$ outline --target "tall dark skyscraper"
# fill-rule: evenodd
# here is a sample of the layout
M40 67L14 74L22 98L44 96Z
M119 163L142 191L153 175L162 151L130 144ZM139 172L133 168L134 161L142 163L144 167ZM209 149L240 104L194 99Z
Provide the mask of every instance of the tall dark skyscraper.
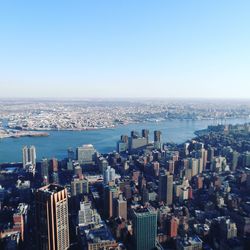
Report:
M156 142L157 141L161 141L161 131L154 131L154 141Z
M159 181L158 196L159 201L163 201L164 202L168 205L172 205L173 199L173 175L168 172L161 172L159 177Z
M157 213L147 208L140 208L133 211L132 218L133 230L134 248L132 249L139 250L153 250L156 244L157 228Z
M49 171L50 173L49 168L49 163L48 159L44 158L43 157L41 164L41 175L43 182L43 184L48 185L49 183L49 176L50 175Z
M62 187L58 185L50 184L52 185L45 186L37 190L35 197L36 217L36 223L37 249L45 250L65 250L69 248L69 232L68 209L68 204L67 189Z
M154 131L154 145L156 149L161 149L161 131Z
M143 129L142 132L142 137L146 138L147 140L147 145L149 141L149 130L145 129Z

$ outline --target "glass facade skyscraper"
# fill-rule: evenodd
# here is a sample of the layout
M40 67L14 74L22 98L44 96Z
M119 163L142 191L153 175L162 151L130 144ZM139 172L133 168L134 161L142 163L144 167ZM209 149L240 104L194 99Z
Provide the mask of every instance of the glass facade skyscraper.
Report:
M151 250L155 247L156 243L157 229L157 213L147 208L134 209L132 217L133 229L134 249L139 250Z

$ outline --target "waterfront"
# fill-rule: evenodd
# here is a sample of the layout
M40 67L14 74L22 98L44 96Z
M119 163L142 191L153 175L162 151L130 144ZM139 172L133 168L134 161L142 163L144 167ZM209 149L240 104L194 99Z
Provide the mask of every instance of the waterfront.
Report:
M204 129L209 125L216 125L218 121L210 120L169 120L156 123L157 122L149 122L137 124L132 124L120 126L110 129L103 129L87 131L50 131L50 136L46 137L33 137L9 138L0 140L0 163L9 162L20 162L22 159L22 155L21 150L24 145L33 145L36 147L38 161L43 157L55 157L59 159L64 159L67 155L67 148L71 147L74 148L83 144L93 144L98 151L102 153L107 153L116 149L116 143L122 134L130 135L130 130L135 130L139 131L144 128L149 129L150 131L150 139L152 139L154 129L162 131L163 142L170 142L181 143L195 136L194 132L200 129ZM231 119L226 121L226 124L233 124L249 122L249 119Z

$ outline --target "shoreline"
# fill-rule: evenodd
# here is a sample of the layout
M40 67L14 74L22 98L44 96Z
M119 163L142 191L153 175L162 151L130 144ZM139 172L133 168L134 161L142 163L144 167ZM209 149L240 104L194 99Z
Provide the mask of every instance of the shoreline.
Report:
M45 132L26 131L4 131L4 129L2 134L0 131L0 140L9 138L13 138L17 139L23 137L48 137L49 135L49 133Z
M94 127L78 128L80 129L74 128L75 129L70 128L54 129L55 128L41 129L17 130L13 128L6 127L4 128L0 128L0 140L8 139L12 138L17 139L25 137L46 137L50 136L49 132L74 132L95 131L102 130L113 129L117 128L121 126L126 126L135 124L154 123L158 124L163 122L170 121L186 121L190 122L201 121L216 121L217 119L217 125L219 124L223 124L222 121L228 121L236 119L242 119L247 120L244 122L248 124L250 120L249 117L232 117L234 118L229 117L231 118L216 119L218 118L196 119L179 119L181 118L173 119L155 120L135 121L122 124L116 124L111 126L101 127ZM195 135L199 134L200 130L194 132ZM240 124L244 124L245 123L240 123Z
M1 132L1 129L5 130L12 130L28 132L39 131L43 132L44 131L86 131L93 130L110 129L115 128L120 126L124 126L133 124L148 123L159 123L167 121L216 121L219 123L217 124L221 124L225 121L228 121L236 119L241 119L250 120L250 117L246 116L241 116L237 117L233 117L215 118L210 117L206 118L176 118L156 119L148 119L141 121L129 121L122 123L118 123L100 127L92 127L72 128L35 128L23 129L19 130L14 127L4 127L0 128Z
M75 148L80 145L87 143L93 144L99 153L107 153L116 149L116 144L122 134L128 134L134 129L139 131L144 128L148 129L152 132L155 129L162 131L162 142L173 142L178 144L183 143L191 138L195 137L195 131L207 128L207 126L211 125L211 120L206 121L198 121L194 122L190 121L166 121L154 123L150 122L125 125L121 125L116 128L111 129L95 130L87 132L78 131L78 133L74 133L74 131L51 131L50 136L42 138L29 137L0 139L0 163L7 162L19 162L21 159L21 148L25 145L36 145L38 154L36 159L41 159L44 157L55 157L62 160L67 154L67 148ZM244 124L250 122L250 119L236 120L230 120L230 124L237 125ZM151 138L153 136L151 132ZM11 148L11 151L8 149Z

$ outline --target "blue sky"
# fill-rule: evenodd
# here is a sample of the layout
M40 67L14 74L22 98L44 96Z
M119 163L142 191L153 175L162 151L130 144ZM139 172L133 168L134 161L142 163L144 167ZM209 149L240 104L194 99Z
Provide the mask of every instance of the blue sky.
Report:
M130 0L48 1L24 1L0 1L0 97L134 97L186 97L205 98L209 97L220 98L250 98L250 1L213 0L143 1Z

